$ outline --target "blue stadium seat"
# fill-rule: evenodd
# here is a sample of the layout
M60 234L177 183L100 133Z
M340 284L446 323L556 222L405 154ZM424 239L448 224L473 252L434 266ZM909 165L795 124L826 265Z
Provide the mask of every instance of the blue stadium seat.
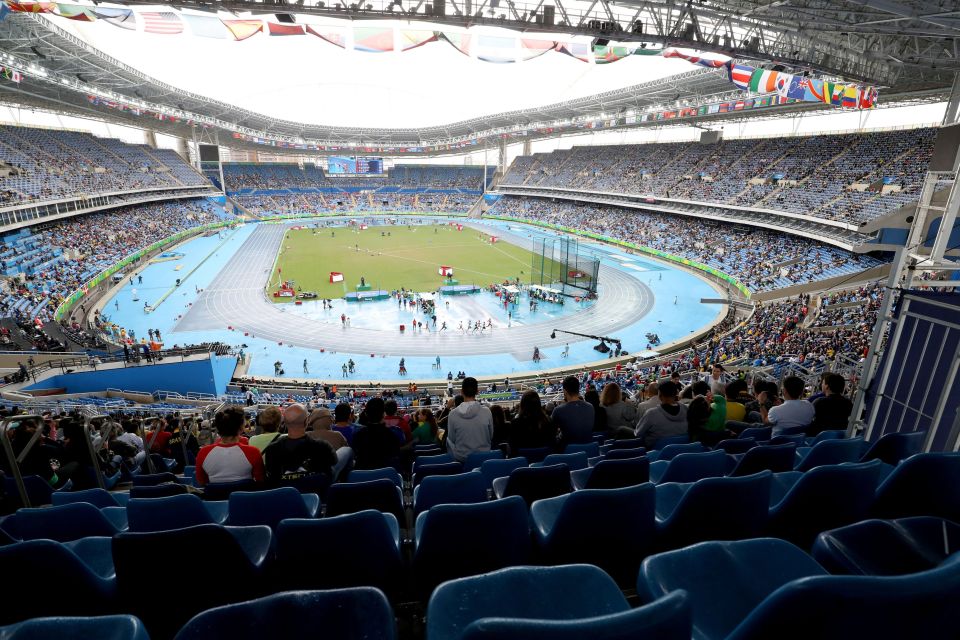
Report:
M602 458L606 460L613 460L637 458L646 456L647 450L643 447L639 447L635 448L630 448L610 449Z
M452 454L436 454L438 455L421 456L417 456L413 462L412 471L415 474L420 467L427 465L435 465L440 464L455 463L456 461Z
M620 590L610 577L596 567L583 564L574 564L569 566L549 567L510 567L479 575L451 580L438 587L430 598L427 611L427 636L432 640L458 640L473 622L486 618L547 619L557 621L582 619L628 611L630 607Z
M427 477L439 475L451 475L463 473L463 465L458 462L448 462L450 463L423 465L417 467L413 474L412 484L415 488Z
M552 453L552 449L548 447L539 447L535 448L521 448L512 454L516 457L520 457L524 458L531 464L538 462L542 462L546 456Z
M568 454L572 454L582 452L586 454L588 458L596 457L600 455L600 446L596 441L591 443L579 444L567 444L563 453Z
M832 574L872 575L877 576L900 575L933 569L948 557L960 551L960 525L941 518L920 516L895 520L866 520L819 534L813 546L812 556Z
M922 452L927 435L927 431L916 431L908 433L900 432L886 434L873 443L862 457L861 461L867 461L875 459L879 459L889 465L896 465L903 460Z
M182 495L189 493L186 485L169 482L155 485L137 486L131 487L129 494L130 499L149 499L167 497Z
M402 528L406 528L406 516L404 510L402 492L400 488L396 486L392 480L384 479L363 482L345 483L336 483L329 488L326 498L326 509L325 513L327 517L347 514L372 509L391 514L396 517Z
M414 513L417 514L439 504L459 504L485 502L488 498L488 489L485 478L479 473L470 472L451 475L426 477L419 486L415 487L413 497Z
M795 470L805 472L818 466L858 462L862 454L863 438L851 438L849 439L835 439L822 441L810 449L805 455L798 452L798 455L802 456L795 466Z
M132 483L134 487L149 486L153 486L169 482L177 482L177 476L170 472L159 472L161 473L147 474L140 474L132 476Z
M658 460L650 463L650 480L655 483L670 482L687 483L710 477L723 477L731 468L731 459L721 450L702 453L691 453L681 454L669 460Z
M425 600L437 585L450 579L483 573L506 567L529 564L531 545L527 506L521 497L514 496L485 503L461 505L439 505L417 516L415 531L414 575L418 591Z
M50 617L38 618L0 628L0 640L41 640L45 638L56 638L60 640L89 640L93 638L100 640L151 640L142 622L134 616L126 615L111 615L95 617Z
M794 468L796 449L796 444L788 444L756 446L745 452L729 475L735 477L750 475L765 470L777 473L790 471Z
M895 518L924 515L940 517L960 523L960 453L921 453L902 461L877 489L871 515L880 518Z
M212 607L256 597L269 588L266 575L272 540L269 526L225 527L221 525L206 524L186 528L146 533L126 532L114 536L112 543L118 590L125 611L135 614L145 623L152 636L170 637L193 615ZM145 574L146 562L159 551L169 552L171 564ZM189 597L166 597L162 606L157 605L158 594L179 594L190 580L202 580L203 587L190 589Z
M468 454L463 464L463 471L468 472L479 468L485 460L504 459L503 451L499 449L494 449L486 452L473 452Z
M399 472L390 466L385 468L369 470L351 470L347 476L345 482L364 482L381 479L388 479L395 483L397 487L403 488L403 479Z
M100 536L110 537L122 530L98 508L89 503L80 502L42 508L22 508L2 521L0 527L14 539L27 540L46 539L62 542L76 540L87 537Z
M79 491L67 492L54 492L52 495L52 504L55 506L78 502L85 502L91 504L100 509L111 507L125 507L129 498L128 493L111 492L98 488L93 488Z
M742 454L755 447L758 446L755 440L748 438L733 438L719 441L713 449L722 450L728 454Z
M685 590L689 596L693 618L693 638L704 640L724 639L768 596L779 588L796 579L827 574L810 556L788 542L765 538L730 542L710 541L651 556L643 560L637 583L638 596L652 601L679 589ZM789 634L765 636L770 639L799 637Z
M564 495L534 502L531 509L534 533L545 562L552 564L569 564L578 563L593 564L603 569L621 585L630 586L635 579L641 560L654 549L656 542L655 503L656 492L653 484L646 483L619 489L587 489Z
M690 443L689 435L684 434L684 435L661 437L654 443L653 450L661 450L670 445L681 445Z
M643 438L629 438L625 439L621 439L613 440L610 444L611 450L628 449L632 449L644 447L644 443Z
M584 452L574 452L576 453L553 454L546 456L542 462L533 463L529 466L536 467L540 467L564 464L572 471L580 469L584 469L588 467L588 455Z
M275 531L278 524L286 518L316 518L320 507L320 498L315 494L302 494L289 486L270 490L251 492L233 492L228 499L229 524L235 526L266 525Z
M828 640L845 640L851 638L911 638L940 639L955 638L960 620L956 602L960 601L960 554L955 553L935 569L903 576L817 576L798 579L779 588L757 606L727 638L731 640L756 640L772 638L820 638Z
M690 485L666 484L657 486L657 511L659 546L663 549L680 547L704 540L733 540L755 537L764 533L767 525L769 494L772 474L766 470L755 475L735 478L705 478Z
M651 461L667 461L671 460L678 455L688 453L703 453L709 450L700 442L693 442L682 444L669 444L662 448L651 451L647 454Z
M807 446L814 446L820 442L831 439L842 439L846 438L846 430L826 430L821 432L811 438L807 438Z
M398 521L392 514L371 510L320 519L285 519L276 528L277 563L275 572L277 589L282 590L309 589L323 589L362 586L376 587L389 594L396 594L401 587L403 579L403 564L400 552L400 537Z
M792 444L798 447L800 446L804 446L806 441L806 436L802 433L790 435L781 434L771 438L768 442L769 445L775 445Z
M768 441L772 436L772 427L749 427L744 429L741 432L738 437L744 439L751 438L758 442Z
M500 460L488 460L483 462L480 468L480 472L484 477L488 487L492 489L493 482L496 478L503 477L508 477L513 470L519 468L528 466L528 462L526 458L520 457L515 457L510 459Z
M189 527L205 524L224 524L228 516L228 506L225 502L215 503L202 501L196 495L178 495L162 498L135 498L130 500L127 507L129 530L133 532L152 532Z
M495 479L493 483L494 494L498 499L513 496L521 496L528 506L537 500L553 497L573 491L569 468L564 464L542 467L533 467L519 468L512 471L508 477Z
M575 489L612 489L626 487L644 483L649 481L649 461L644 457L639 458L617 459L602 459L595 466L571 472L571 479Z
M55 493L66 493L71 491L73 487L72 481L68 480L63 486L56 490L42 477L35 475L27 475L22 478L28 498L32 507L50 504ZM13 477L5 477L3 480L5 493L17 507L23 506L20 500L16 483Z
M218 483L209 483L204 486L203 497L204 501L225 501L229 499L230 494L236 491L256 491L263 487L261 487L251 480L230 482ZM324 475L316 474L316 476L308 476L307 479L315 477L323 479L323 489L330 480ZM313 491L313 486L309 488Z
M176 640L262 640L266 638L292 638L323 637L341 640L394 640L396 631L393 612L383 593L374 588L358 587L325 591L297 591L271 595L255 600L222 606L201 613L189 621L176 636Z
M0 624L7 624L41 616L60 615L95 615L109 612L116 604L116 580L96 571L67 545L46 539L21 542L0 547L0 575L4 576L2 589L3 605L0 609ZM43 597L43 592L37 592L37 586L44 585L69 585L69 597Z
M790 541L804 549L809 549L820 532L849 524L866 518L869 513L877 485L882 464L878 459L867 463L859 463L819 466L804 473L788 491L781 501L770 509L769 534Z

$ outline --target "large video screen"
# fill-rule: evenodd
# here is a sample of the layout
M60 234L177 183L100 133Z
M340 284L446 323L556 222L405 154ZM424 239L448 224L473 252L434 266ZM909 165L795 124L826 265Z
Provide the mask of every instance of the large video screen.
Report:
M383 175L385 171L383 158L379 157L329 156L328 161L327 173L332 176L343 175Z

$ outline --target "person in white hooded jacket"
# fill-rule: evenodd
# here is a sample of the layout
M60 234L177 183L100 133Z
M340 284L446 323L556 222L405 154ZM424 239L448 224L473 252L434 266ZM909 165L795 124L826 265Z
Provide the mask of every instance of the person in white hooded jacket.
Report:
M470 453L487 451L491 449L494 426L491 411L477 402L478 382L474 377L466 377L462 382L462 393L464 401L450 413L447 419L448 426L446 436L447 451L458 461L463 462Z

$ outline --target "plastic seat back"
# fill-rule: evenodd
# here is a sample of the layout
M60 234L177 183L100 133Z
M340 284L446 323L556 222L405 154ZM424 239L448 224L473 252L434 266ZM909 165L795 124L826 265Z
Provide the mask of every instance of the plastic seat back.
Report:
M783 585L800 578L825 575L825 571L806 553L786 541L765 538L731 542L705 542L648 557L642 564L637 583L638 596L653 600L681 588L688 593L693 614L693 638L725 638L764 599ZM766 638L799 637L790 634L781 636L772 635Z
M820 532L849 524L867 518L878 482L882 463L878 459L867 463L861 463L820 466L805 472L788 491L782 500L770 510L769 530L771 535L789 540L804 549L809 549ZM842 441L827 441L823 444Z
M131 499L136 498L158 498L182 495L189 493L186 485L175 483L164 483L156 485L133 486L129 493Z
M528 463L527 459L522 457L517 457L503 460L494 459L485 461L481 464L480 471L486 482L488 487L492 488L493 481L497 478L509 476L511 472L515 469L523 467L527 467Z
M542 462L546 456L552 454L552 449L548 447L539 447L535 448L521 448L514 454L518 457L525 458L528 462L530 464Z
M214 524L214 519L199 498L194 495L177 495L168 497L147 499L139 498L134 498L129 501L127 508L129 530L133 532L152 532L189 527L205 524Z
M72 492L54 492L51 497L53 505L55 506L79 502L83 502L91 504L99 509L110 507L124 506L120 502L115 499L111 493L103 489L96 488Z
M596 442L577 444L575 443L567 444L564 450L565 454L585 453L588 458L600 456L600 445Z
M862 438L852 438L850 439L843 439L825 440L814 446L800 462L796 464L795 470L804 472L818 466L857 462L861 456L863 442Z
M502 459L504 458L503 451L499 449L493 449L493 450L482 452L473 452L467 455L463 465L463 471L468 472L480 468L484 461L489 460Z
M755 640L770 638L940 638L955 637L958 626L957 604L960 600L960 554L954 554L936 569L903 576L874 577L860 576L821 576L799 579L783 586L768 597L728 636L728 640Z
M97 507L85 502L79 502L41 508L21 508L12 516L16 532L7 531L24 540L47 539L64 542L95 536L112 536L120 531L103 514Z
M110 615L108 616L82 617L51 617L37 618L6 627L0 628L0 640L39 640L43 638L56 638L60 640L88 640L92 638L99 640L151 640L142 622L132 615Z
M846 430L826 430L819 433L811 439L809 439L809 446L814 446L820 442L831 439L842 439L846 438Z
M702 453L708 450L701 442L694 442L683 444L671 444L659 449L656 455L656 460L670 461L678 455L688 453Z
M425 478L416 489L414 495L414 513L418 514L439 504L460 504L484 502L488 499L488 489L485 478L479 473L468 472L459 474L442 476L433 476Z
M791 471L794 466L797 446L791 442L786 444L755 446L746 452L729 475L735 477L749 475L765 470L777 473Z
M300 591L275 594L256 600L228 605L205 611L190 620L176 636L176 640L235 640L239 638L299 638L312 637L321 629L323 637L351 640L395 640L395 621L390 605L383 593L374 588L358 587L325 591Z
M604 455L604 460L617 460L644 457L647 452L643 446L635 448L628 448L612 449Z
M887 433L872 444L860 460L865 461L877 459L894 466L903 460L922 452L927 435L927 431L916 431L908 433Z
M419 466L413 475L413 484L415 487L427 477L439 475L451 475L463 473L463 465L458 462L449 462L449 463L425 465Z
M716 450L722 450L729 454L742 454L755 447L758 446L755 440L748 438L737 438L733 439L720 440L714 448Z
M403 481L399 472L391 466L386 468L367 470L351 470L346 478L345 482L364 482L381 479L388 479L395 483L397 487L402 488Z
M960 523L960 453L921 453L902 461L877 489L872 515L881 518L894 518L925 515L944 518Z
M175 474L168 472L160 472L162 473L146 474L140 474L132 477L132 483L134 487L149 486L153 486L169 482L176 482L177 478Z
M483 573L506 567L528 564L530 560L530 537L527 506L519 496L484 503L461 505L439 505L417 517L414 573L419 593L425 599L438 584L450 579Z
M519 468L514 470L506 481L504 489L500 497L521 496L528 506L536 500L553 497L571 492L572 488L569 468L564 464L547 466Z
M359 512L370 509L392 514L396 517L401 527L406 528L406 517L403 506L401 490L390 480L380 479L366 482L346 483L337 483L331 486L327 493L326 513L327 517Z
M729 460L726 453L722 451L710 451L712 452L680 454L669 461L663 474L658 481L662 483L669 482L695 482L701 479L711 477L721 477L725 475L728 469Z
M638 485L649 481L649 461L645 457L628 459L604 459L597 463L590 471L586 484L584 489L613 489Z
M116 606L116 584L114 579L108 579L95 573L80 557L64 544L47 539L37 539L0 547L0 575L4 575L3 605L0 609L0 624L7 624L31 618L54 615L94 615L107 612ZM44 584L69 585L70 590L69 597L48 598L28 585L37 579Z
M571 471L586 468L588 465L588 455L584 452L574 452L576 453L553 454L546 456L542 462L534 464L542 466L548 466L562 464L566 464Z
M653 450L660 450L672 445L681 445L690 443L689 434L683 434L681 435L661 437L654 443Z
M806 439L805 435L801 433L802 434L786 435L783 434L772 437L767 444L772 445L794 444L796 446L804 446Z
M452 454L438 454L434 455L418 455L413 462L412 471L415 475L420 467L428 465L434 465L452 463L456 462L456 460Z
M647 483L619 489L586 489L563 496L535 502L530 510L540 545L546 559L550 564L568 564L583 563L598 566L608 573L620 586L629 587L634 583L641 560L654 550L656 542L655 503L656 491L653 484ZM597 545L598 538L604 542Z
M743 429L739 435L739 438L751 438L758 442L767 441L772 437L772 427L751 427Z
M481 619L490 617L528 619L574 620L624 612L630 608L617 585L599 568L585 564L571 564L557 567L509 567L488 573L448 581L438 587L429 600L427 616L427 638L459 638L468 626Z
M644 443L643 438L628 438L626 439L621 439L613 440L610 444L611 450L626 449L633 449L641 447L644 447Z
M286 519L279 524L276 531L277 564L275 573L281 590L342 588L360 586L372 586L394 595L402 584L403 568L399 547L397 520L393 515L371 510L362 512L319 519ZM336 553L308 553L309 549L335 549Z
M265 525L274 530L281 520L288 518L308 518L315 517L316 512L311 513L302 495L296 489L289 487L281 487L272 490L251 492L233 492L229 498L229 524L237 526Z
M254 491L259 489L257 483L252 480L244 480L242 481L215 483L209 483L204 486L203 499L209 501L211 500L216 501L228 500L230 495L235 491ZM329 480L325 475L319 474L314 474L303 477L303 480L309 481L314 478L322 480L322 485L325 487ZM311 486L310 490L314 490Z
M683 495L673 512L659 526L660 548L675 548L706 540L738 540L763 535L767 525L768 507L772 475L769 471L764 471L754 475L735 478L708 478L695 482Z

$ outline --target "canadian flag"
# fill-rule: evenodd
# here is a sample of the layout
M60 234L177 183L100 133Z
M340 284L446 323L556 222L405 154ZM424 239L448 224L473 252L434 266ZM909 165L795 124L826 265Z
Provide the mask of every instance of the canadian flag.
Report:
M329 277L329 283L339 282L343 282L344 278L343 274L339 272L330 272Z
M453 276L453 268L449 266L440 266L438 270L439 275L444 276Z

